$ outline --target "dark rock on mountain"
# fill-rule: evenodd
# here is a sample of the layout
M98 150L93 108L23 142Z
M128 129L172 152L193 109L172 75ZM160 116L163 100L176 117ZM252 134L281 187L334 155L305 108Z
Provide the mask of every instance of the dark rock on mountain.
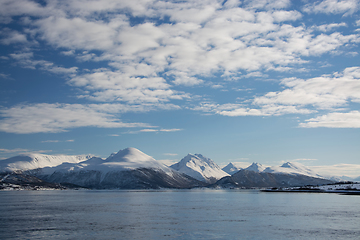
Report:
M18 190L25 189L29 190L46 189L66 189L66 187L56 183L50 183L38 178L34 176L21 173L17 173L13 172L14 173L1 173L0 176L0 189L20 189Z

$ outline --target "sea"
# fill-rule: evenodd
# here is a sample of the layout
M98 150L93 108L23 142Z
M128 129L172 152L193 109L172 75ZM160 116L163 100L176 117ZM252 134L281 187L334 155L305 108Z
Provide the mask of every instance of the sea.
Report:
M256 190L218 190L195 189L191 190L145 190L137 191L113 190L62 190L22 191L0 191L0 239L308 239L360 239L360 196L317 193L267 193Z

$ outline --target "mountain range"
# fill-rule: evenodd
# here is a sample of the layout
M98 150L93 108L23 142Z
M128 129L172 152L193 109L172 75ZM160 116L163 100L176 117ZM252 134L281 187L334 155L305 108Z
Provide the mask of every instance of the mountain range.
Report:
M222 169L212 160L200 154L189 154L175 164L168 167L146 154L135 148L126 148L104 159L89 155L74 156L34 154L22 155L0 161L0 188L7 188L17 185L30 187L41 186L52 188L73 187L79 187L95 189L136 189L183 188L206 187L243 187L247 188L254 187L287 187L314 184L324 184L334 182L321 176L310 169L298 163L286 163L278 167L265 167L256 162L244 169L231 163Z

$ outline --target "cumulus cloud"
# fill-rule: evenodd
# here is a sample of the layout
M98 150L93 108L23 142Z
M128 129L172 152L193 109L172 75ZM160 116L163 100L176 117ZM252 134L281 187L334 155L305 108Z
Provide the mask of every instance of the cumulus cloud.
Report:
M343 22L344 23L337 23L325 24L318 26L313 27L317 30L325 32L331 31L336 28L342 27L346 27L347 25L347 24Z
M203 102L191 109L208 113L234 117L239 116L274 116L288 114L308 114L315 113L326 110L337 111L335 112L309 119L299 125L300 127L309 128L321 127L338 128L360 128L359 111L354 111L343 113L343 108L348 106L352 103L360 103L360 67L350 67L339 73L337 72L331 75L324 75L320 77L306 79L290 78L284 79L280 82L284 87L283 91L273 92L269 92L262 96L255 96L254 98L242 103L234 103L218 104L210 102Z
M125 123L115 116L121 111L120 106L98 105L62 104L50 104L40 103L42 104L20 105L9 108L0 109L0 115L2 118L0 121L0 130L4 132L21 134L36 133L42 133L51 132L53 133L66 131L72 128L81 127L117 128L142 127L150 126L145 123Z
M314 118L309 119L304 122L299 124L299 127L308 128L326 127L327 128L360 128L360 112L358 111L350 111L352 112L345 113L337 112L331 113Z
M16 16L24 15L41 16L49 14L52 12L51 8L47 9L45 9L39 4L33 1L23 0L11 1L13 0L2 0L0 3L0 23L9 23L11 22L13 17ZM48 9L47 13L46 12Z
M44 60L35 60L33 56L33 52L22 52L20 53L13 53L9 55L12 59L16 60L17 63L22 67L32 69L38 69L44 71L50 72L56 74L60 74L71 75L76 73L78 69L78 67L73 67L67 68L55 65L54 63Z
M98 101L119 101L133 103L152 103L165 102L171 99L182 99L188 97L185 95L177 92L170 89L170 85L161 77L150 77L134 76L118 71L115 72L108 69L98 69L92 73L80 75L73 78L69 81L71 85L84 88L91 92L89 94L81 96Z
M339 14L350 15L358 11L360 6L358 0L325 0L323 1L317 1L313 3L308 4L302 9L306 12L311 13L311 12L318 13L335 14Z
M277 92L270 92L260 97L256 97L253 102L258 105L266 105L271 104L293 106L303 106L310 105L319 109L328 109L345 106L350 102L360 102L360 67L350 67L352 68L347 68L341 73L335 73L332 75L326 75L319 77L305 80L296 78L290 78L282 80L281 84L285 86L285 90Z
M229 2L224 9L218 1L206 1L199 3L191 2L166 2L138 1L134 4L116 3L116 1L78 1L61 2L49 4L45 8L56 8L56 14L43 17L29 23L33 32L38 33L41 39L56 47L93 51L101 51L99 55L90 52L80 57L96 61L103 60L110 61L110 65L124 71L132 71L140 66L146 66L145 76L157 76L165 70L169 76L174 76L173 84L191 86L204 82L199 76L208 76L216 72L222 72L226 75L238 74L239 70L254 71L264 69L274 69L296 63L303 63L301 56L321 54L335 49L354 39L353 35L345 36L339 33L332 35L315 35L304 27L295 27L288 24L279 25L280 22L297 20L302 17L301 13L293 10L282 10L290 5L290 1L248 1L244 3L244 8L240 8L235 4ZM166 16L170 17L171 24L166 23L156 24L150 20L133 25L125 14L120 13L126 9L134 14L141 13L145 17L162 19ZM109 14L102 18L97 15L106 10ZM254 8L262 10L254 12ZM133 66L132 70L126 66Z
M205 103L201 103L200 105L193 108L193 110L201 111L211 113L219 114L219 115L235 117L242 116L271 116L275 115L294 114L308 114L314 111L302 108L298 108L295 106L284 106L272 104L260 106L256 108L247 107L246 105L242 104L223 104Z
M280 0L276 1L272 0L245 0L244 2L248 8L265 9L279 9L288 7L290 4L291 3L290 0Z
M0 30L0 36L2 36L1 40L0 38L0 43L6 45L22 43L26 43L27 42L27 38L26 35L14 30L11 30L6 28L2 30Z
M224 86L223 81L249 78L266 78L271 71L282 72L304 71L301 65L307 63L309 58L331 53L340 54L342 48L349 48L359 43L359 35L336 31L346 23L333 23L316 26L307 26L298 22L305 16L297 10L290 9L291 0L221 1L214 0L196 1L163 1L141 0L125 1L77 0L47 1L42 4L26 0L13 1L5 0L0 3L0 22L5 24L20 18L18 30L12 30L4 28L1 33L4 37L0 40L1 44L22 44L31 39L60 52L61 56L81 61L100 63L102 68L82 69L78 66L68 67L34 56L35 50L24 48L7 56L22 67L40 70L63 75L70 86L77 89L77 97L90 102L112 103L103 111L104 104L82 105L60 104L43 104L55 113L64 112L64 116L59 122L41 112L40 104L18 106L2 109L1 130L7 131L16 125L14 132L60 132L76 126L121 127L130 127L116 118L116 114L126 111L149 111L163 109L182 109L182 102L198 98L188 92L186 87L200 87L209 86L209 78L214 89ZM306 114L315 112L320 109L332 109L346 106L351 102L359 102L358 87L358 67L346 69L343 73L307 79L290 78L282 80L280 84L283 90L255 96L246 102L222 104L204 102L192 109L227 116L265 116L289 114ZM351 14L358 10L358 1L327 0L308 4L303 9L305 14L319 13L338 14ZM76 108L94 115L94 121L76 118ZM29 109L38 110L45 120L37 123L35 114L29 114ZM27 129L25 121L19 118L27 113L31 118ZM217 82L212 81L214 77L218 78Z

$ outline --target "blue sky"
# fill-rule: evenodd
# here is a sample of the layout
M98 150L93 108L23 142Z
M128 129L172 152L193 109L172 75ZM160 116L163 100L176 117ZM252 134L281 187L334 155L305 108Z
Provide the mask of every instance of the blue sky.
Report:
M91 154L106 157L111 153L127 147L134 147L164 162L176 162L189 153L200 153L211 158L221 166L230 162L240 162L244 165L257 162L267 165L278 165L287 161L296 161L324 172L360 176L360 59L359 55L360 33L360 2L355 0L295 1L284 0L228 1L205 0L201 1L163 1L141 0L126 1L104 0L63 0L59 1L1 0L0 8L0 158L4 159L21 153L34 152L49 154Z

